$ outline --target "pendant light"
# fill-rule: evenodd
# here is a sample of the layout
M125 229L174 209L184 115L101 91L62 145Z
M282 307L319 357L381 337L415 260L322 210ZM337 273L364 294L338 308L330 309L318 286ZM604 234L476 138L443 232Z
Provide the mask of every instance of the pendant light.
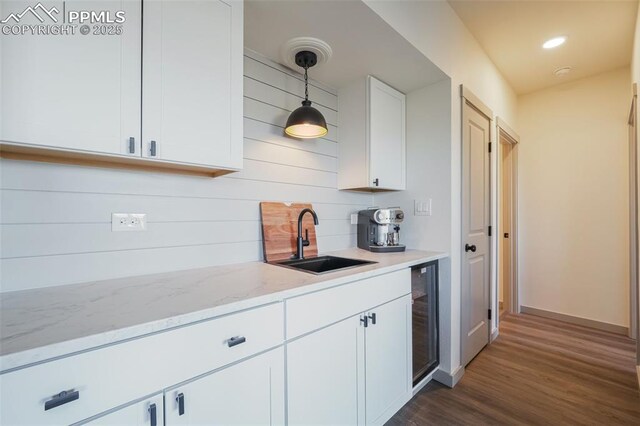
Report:
M302 106L293 111L290 115L286 124L285 133L290 136L297 138L305 139L318 138L326 135L328 131L326 121L321 112L311 106L312 102L308 98L308 68L317 64L317 57L314 52L306 51L300 51L295 56L295 61L297 65L304 68L305 98L302 102Z

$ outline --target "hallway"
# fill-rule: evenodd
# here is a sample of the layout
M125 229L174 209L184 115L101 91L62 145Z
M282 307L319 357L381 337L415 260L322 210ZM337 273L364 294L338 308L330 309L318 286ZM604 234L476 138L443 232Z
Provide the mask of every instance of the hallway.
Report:
M634 342L627 337L530 315L505 315L500 327L500 336L493 344L486 348L468 365L461 381L453 390L433 381L387 423L387 425L421 425L538 424L542 425L577 424L591 425L640 424L640 394L636 380Z

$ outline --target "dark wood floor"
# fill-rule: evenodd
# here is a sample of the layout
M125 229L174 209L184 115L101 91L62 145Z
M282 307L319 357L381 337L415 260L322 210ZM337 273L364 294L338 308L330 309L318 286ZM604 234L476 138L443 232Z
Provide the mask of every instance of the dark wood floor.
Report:
M462 379L453 390L432 381L389 421L387 425L482 425L486 424L571 425L640 425L640 400L635 369L635 343L626 337L530 315L507 315L502 319L499 338L479 354L467 367Z

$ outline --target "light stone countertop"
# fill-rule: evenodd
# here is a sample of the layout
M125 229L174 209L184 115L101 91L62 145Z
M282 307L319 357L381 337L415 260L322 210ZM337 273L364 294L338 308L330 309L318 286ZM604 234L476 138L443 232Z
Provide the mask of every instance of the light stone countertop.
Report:
M399 253L373 253L355 248L328 253L332 255L376 261L377 263L322 275L316 275L259 262L254 262L108 280L0 294L0 373L32 364L186 324L278 301L323 289L447 257L447 253L410 250Z

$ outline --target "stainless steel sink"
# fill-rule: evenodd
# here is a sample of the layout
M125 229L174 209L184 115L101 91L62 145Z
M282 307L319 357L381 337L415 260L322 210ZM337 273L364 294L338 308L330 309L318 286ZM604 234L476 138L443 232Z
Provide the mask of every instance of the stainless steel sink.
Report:
M377 262L355 259L346 258L331 256L321 256L309 258L289 260L285 261L275 262L272 264L318 275L326 273L338 271L365 265L377 263Z

